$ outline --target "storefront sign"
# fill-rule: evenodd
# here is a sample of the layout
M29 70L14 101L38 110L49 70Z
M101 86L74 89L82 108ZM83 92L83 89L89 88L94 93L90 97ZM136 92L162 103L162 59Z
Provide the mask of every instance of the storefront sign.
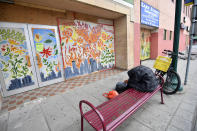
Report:
M159 10L158 10L147 4L141 1L141 24L149 25L150 26L159 27L159 17L160 13Z
M186 5L184 6L188 6L193 4L194 2L194 0L185 0L184 4Z

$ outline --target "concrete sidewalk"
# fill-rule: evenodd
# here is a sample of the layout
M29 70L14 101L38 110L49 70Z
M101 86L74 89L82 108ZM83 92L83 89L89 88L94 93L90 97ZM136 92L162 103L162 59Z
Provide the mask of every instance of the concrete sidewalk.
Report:
M89 101L96 106L107 100L107 99L102 96L103 93L113 89L118 81L122 81L128 78L127 72L123 72L114 76L101 80L95 82L82 87L72 89L62 94L50 97L46 99L40 99L25 104L24 107L17 108L17 109L0 115L0 130L3 131L80 131L80 116L78 104L80 100L84 99ZM178 93L174 95L168 96L164 95L164 105L160 104L160 93L156 94L133 115L120 126L117 131L159 131L191 131L194 127L194 118L195 110L197 103L197 79L196 81L197 73L197 60L191 62L188 84L187 86L184 86L184 90L182 93ZM178 70L181 76L183 82L185 73L185 69L186 61L180 60L178 66ZM142 64L147 66L152 67L153 61L149 60L142 63ZM85 127L85 131L93 130L86 122Z

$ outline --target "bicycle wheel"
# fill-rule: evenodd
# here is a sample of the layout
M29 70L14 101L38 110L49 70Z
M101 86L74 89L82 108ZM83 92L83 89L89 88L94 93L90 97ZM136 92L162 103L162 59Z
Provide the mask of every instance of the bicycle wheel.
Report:
M171 94L175 94L178 90L180 88L181 82L180 75L179 77L178 73L173 70L169 70L164 77L165 81L163 88L163 92L166 94L171 95Z

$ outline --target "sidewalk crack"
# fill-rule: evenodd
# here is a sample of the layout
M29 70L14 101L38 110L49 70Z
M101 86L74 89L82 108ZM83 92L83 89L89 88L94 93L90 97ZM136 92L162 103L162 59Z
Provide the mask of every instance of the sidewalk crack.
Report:
M47 120L46 114L45 114L43 109L42 108L40 104L39 105L40 107L45 121L49 130L49 131L53 131L52 130L49 125L49 122Z

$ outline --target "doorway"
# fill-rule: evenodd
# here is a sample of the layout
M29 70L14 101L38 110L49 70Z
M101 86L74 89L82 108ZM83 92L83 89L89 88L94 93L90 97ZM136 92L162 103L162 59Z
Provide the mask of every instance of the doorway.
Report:
M140 60L145 60L150 58L150 48L151 42L150 44L151 31L147 29L143 28L141 28L140 45L141 43L140 56Z

